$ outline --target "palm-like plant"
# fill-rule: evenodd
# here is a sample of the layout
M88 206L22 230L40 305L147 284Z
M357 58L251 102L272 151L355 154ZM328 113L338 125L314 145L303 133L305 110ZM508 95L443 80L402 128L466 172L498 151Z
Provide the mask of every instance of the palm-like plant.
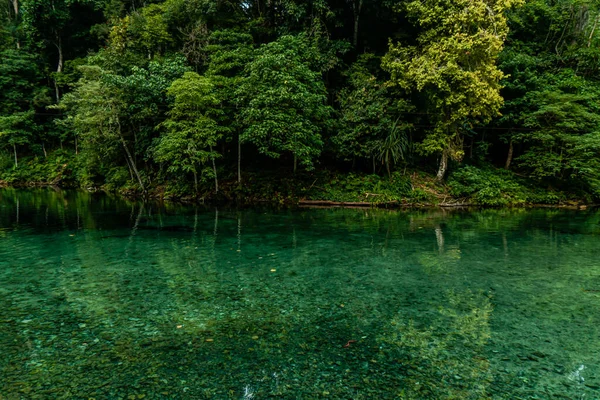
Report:
M374 149L374 153L377 159L386 165L386 169L389 177L391 178L391 165L396 164L400 161L406 159L411 148L411 144L407 132L409 125L405 123L401 123L399 117L393 124L387 137L381 141L379 141Z

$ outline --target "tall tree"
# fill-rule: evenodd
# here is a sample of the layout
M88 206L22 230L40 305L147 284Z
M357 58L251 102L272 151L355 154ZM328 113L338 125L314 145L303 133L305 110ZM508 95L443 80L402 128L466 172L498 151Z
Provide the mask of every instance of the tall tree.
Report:
M40 84L41 74L34 57L21 49L8 49L0 52L0 139L5 145L9 145L14 154L15 167L18 163L17 146L29 145L34 139L34 134L37 129L34 119L35 108L41 108L48 103L45 87Z
M90 27L99 22L101 13L97 10L103 6L104 0L22 0L21 9L23 30L28 39L30 45L46 58L52 60L50 68L55 71L52 75L54 85L56 102L60 100L61 90L59 83L68 55L77 53L83 55L87 53L95 38L90 35Z
M310 68L310 44L304 34L296 36L283 36L276 41L263 46L257 50L256 56L248 66L249 75L240 87L237 93L243 108L239 116L245 128L241 138L243 142L252 142L262 154L278 159L282 153L291 153L293 160L293 170L296 172L298 162L308 168L313 168L315 158L320 154L323 142L322 133L332 110L326 103L326 91L320 74Z
M0 115L0 140L11 147L13 151L15 168L18 167L18 155L17 146L29 144L31 140L32 132L35 128L33 121L33 111L21 112L6 116Z
M209 44L205 47L208 59L206 75L214 84L216 93L223 108L230 110L217 116L219 128L233 140L237 140L237 171L238 183L242 181L241 172L242 152L241 141L242 128L236 115L231 110L236 109L236 91L244 79L244 69L253 57L252 35L226 30L213 32L209 38Z
M538 90L532 91L526 96L533 105L531 112L524 113L523 126L529 130L521 136L527 146L522 155L515 159L523 171L536 178L550 178L551 181L568 179L571 183L578 182L594 193L600 194L600 110L598 106L600 98L600 85L595 82L590 82L576 75L570 70L565 70L559 74L542 77L546 84Z
M121 146L125 154L127 164L142 190L146 190L142 177L138 169L126 137L126 126L123 122L123 115L127 106L125 102L119 88L112 84L111 79L107 77L108 73L97 66L86 66L81 68L85 76L77 84L74 91L65 95L60 107L67 111L67 118L64 122L74 130L83 140L85 150L90 152L100 159L114 151L116 146Z
M211 160L215 183L215 193L219 191L215 158L219 156L213 149L220 136L216 121L210 117L211 109L218 105L218 100L213 94L214 88L209 79L194 72L186 72L183 77L173 82L167 93L174 98L174 105L168 113L169 118L158 127L163 129L163 133L156 141L153 151L153 156L156 161L167 163L169 172L180 172L193 174L196 191L198 186L198 173L203 164Z
M383 161L387 168L389 174L392 159L400 160L399 156L406 153L408 144L406 131L412 126L404 121L402 113L410 112L412 108L409 103L395 94L393 88L389 88L370 71L370 65L380 65L380 58L368 53L361 56L347 72L348 82L340 91L338 95L341 116L339 125L335 135L332 140L336 146L337 153L342 159L354 161L361 158L371 159L373 164L373 173L377 172L375 162L377 158Z
M427 0L408 2L404 7L409 16L421 29L414 44L390 44L390 48L383 60L382 66L391 73L390 85L398 85L424 93L432 116L433 128L419 147L421 153L441 155L436 179L441 181L444 177L448 166L448 159L461 160L464 154L462 143L462 127L476 122L488 122L497 115L503 101L499 93L501 80L504 75L496 66L496 61L504 43L508 30L505 11L521 0Z

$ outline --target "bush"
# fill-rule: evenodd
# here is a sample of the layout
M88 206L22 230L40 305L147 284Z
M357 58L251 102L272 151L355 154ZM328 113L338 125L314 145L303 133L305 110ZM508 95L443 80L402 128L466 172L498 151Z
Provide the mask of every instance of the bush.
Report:
M112 167L107 173L105 178L105 182L106 182L104 186L107 190L112 191L125 187L129 183L131 179L131 175L127 167L117 166L119 167Z
M3 151L0 151L0 171L7 171L13 168L14 159L13 159L11 154L7 152Z
M514 180L513 174L505 170L480 169L473 166L466 165L452 174L448 182L451 195L458 197L467 197L479 204L491 206L513 205L525 203L527 199L524 187Z
M532 185L528 184L525 180L518 178L514 173L502 169L482 168L466 165L453 173L448 181L451 194L456 197L466 197L478 204L490 206L494 206L517 205L526 203L549 204L557 204L563 197L561 194L551 190L545 191L538 188L532 190Z
M335 175L322 187L320 193L311 193L308 197L343 202L365 202L381 203L395 201L401 201L417 197L420 201L424 194L413 189L410 176L401 174L400 172L393 172L391 178L375 175L364 175L351 173L347 175Z
M19 161L18 167L14 168L14 162L11 155L5 153L0 155L0 179L16 184L38 183L47 184L60 184L63 186L70 186L76 184L76 178L74 173L75 159L73 154L65 151L58 150L48 154L48 157L22 157Z

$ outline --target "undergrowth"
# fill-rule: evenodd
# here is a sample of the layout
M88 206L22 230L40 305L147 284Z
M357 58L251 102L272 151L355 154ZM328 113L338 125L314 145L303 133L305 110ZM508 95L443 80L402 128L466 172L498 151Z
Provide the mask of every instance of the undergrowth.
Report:
M13 157L6 153L0 154L0 179L10 184L54 184L64 186L70 186L77 185L77 179L74 172L76 169L76 159L73 154L65 151L58 150L51 153L46 157L34 156L36 157L24 157L18 161L18 165L15 166Z
M480 168L470 165L466 165L452 173L448 181L449 193L456 198L487 206L505 206L529 204L557 204L567 199L564 193L551 189L543 189L529 181L516 175L512 172L504 169Z
M392 172L391 177L375 175L366 175L353 173L345 174L333 174L322 182L315 185L305 193L307 199L318 200L327 200L339 202L365 202L380 203L397 202L401 203L430 202L435 201L435 190L429 190L424 177L418 174L409 175L398 172Z
M366 202L376 204L392 203L401 204L476 204L486 206L515 206L529 204L543 204L552 205L573 201L593 202L592 196L584 191L577 192L570 189L566 192L502 169L465 165L451 172L445 185L438 183L432 175L419 171L404 173L397 171L388 176L381 176L373 174L349 173L328 170L312 171L302 171L292 175L289 171L244 171L241 185L237 181L237 175L232 175L231 170L218 169L220 192L215 194L212 168L206 168L199 176L197 188L187 177L170 179L158 172L158 176L141 176L151 193L156 197L179 199L239 200L250 204L263 201L282 204L293 204L300 200L319 200L339 202ZM0 153L0 182L16 185L51 184L66 187L100 188L107 191L131 194L139 191L139 186L127 168L121 167L103 171L101 180L80 162L74 153L57 150L47 156L23 157L16 168L11 152Z

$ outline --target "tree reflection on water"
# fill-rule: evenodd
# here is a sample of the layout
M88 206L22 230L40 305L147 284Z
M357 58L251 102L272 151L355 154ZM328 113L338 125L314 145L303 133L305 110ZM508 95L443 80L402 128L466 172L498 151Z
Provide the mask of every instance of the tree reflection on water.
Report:
M492 378L489 361L484 354L484 348L491 334L489 320L493 309L488 294L481 292L476 293L468 290L462 292L448 291L445 297L447 303L439 307L437 315L426 325L404 317L401 311L390 321L390 332L380 338L384 344L388 356L397 359L405 368L405 386L399 389L399 395L404 398L411 399L433 398L438 399L461 399L488 398L487 390Z

